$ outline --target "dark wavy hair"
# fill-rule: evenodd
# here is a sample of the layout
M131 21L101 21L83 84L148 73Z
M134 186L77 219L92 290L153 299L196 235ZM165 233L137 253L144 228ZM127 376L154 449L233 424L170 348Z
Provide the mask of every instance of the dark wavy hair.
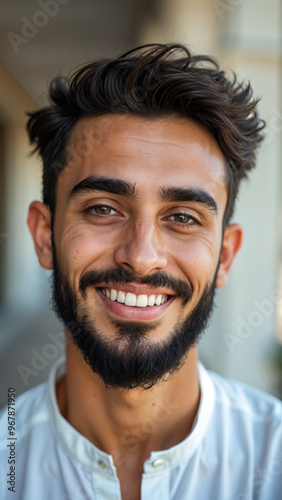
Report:
M238 82L235 73L229 80L220 69L217 62L211 57L203 55L192 55L185 45L174 44L147 44L132 50L116 58L97 60L76 71L69 79L58 77L52 80L49 93L50 105L37 111L28 113L29 119L27 125L30 142L41 155L43 162L43 202L50 207L53 221L56 205L56 186L58 176L66 164L68 148L72 132L76 124L81 118L112 113L128 113L152 119L167 116L174 116L184 117L200 124L210 132L217 142L225 158L228 199L223 222L224 226L229 222L234 210L234 205L240 182L255 165L257 147L263 137L261 132L264 126L264 121L260 119L256 110L258 99L253 99L253 92L249 82Z

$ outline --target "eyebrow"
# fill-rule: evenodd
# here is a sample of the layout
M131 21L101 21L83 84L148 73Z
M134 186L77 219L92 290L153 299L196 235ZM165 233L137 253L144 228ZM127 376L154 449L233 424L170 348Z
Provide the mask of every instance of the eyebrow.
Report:
M93 175L81 181L73 187L68 197L69 200L81 194L94 191L101 191L118 195L131 199L135 199L137 196L135 186L136 185L120 179L103 176L93 176ZM216 202L212 196L207 191L196 188L174 187L161 187L159 193L159 199L163 202L194 202L199 203L207 207L216 214L218 213L218 207Z
M212 196L206 191L201 189L196 188L174 187L163 187L160 191L160 197L161 201L166 202L194 202L199 203L204 205L216 214L218 213L218 207L216 202Z
M91 191L101 191L110 193L122 196L129 198L135 198L135 185L129 183L123 180L118 179L114 178L110 178L103 176L99 177L95 176L90 176L77 184L73 187L70 193L68 198L69 200L81 194Z

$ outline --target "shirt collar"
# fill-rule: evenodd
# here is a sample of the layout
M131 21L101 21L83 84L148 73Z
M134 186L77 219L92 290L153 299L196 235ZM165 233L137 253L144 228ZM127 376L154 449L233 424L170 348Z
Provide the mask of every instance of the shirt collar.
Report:
M65 372L65 359L60 359L55 365L50 373L48 385L48 408L50 419L50 424L57 440L70 457L92 472L96 469L99 473L117 478L116 470L112 456L100 450L70 425L66 419L62 416L59 410L56 397L56 384ZM213 384L209 375L201 363L199 361L198 366L198 370L201 393L201 397L198 411L191 432L183 441L167 450L152 452L149 458L144 462L144 474L155 474L166 469L171 469L187 461L197 448L205 435L214 410L215 398L215 392Z

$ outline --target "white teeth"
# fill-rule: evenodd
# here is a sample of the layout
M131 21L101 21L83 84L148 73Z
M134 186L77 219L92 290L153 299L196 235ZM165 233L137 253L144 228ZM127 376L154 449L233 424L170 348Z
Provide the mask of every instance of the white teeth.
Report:
M112 301L116 301L125 305L133 307L142 307L144 308L148 306L152 307L153 306L159 306L164 303L168 300L168 296L164 296L160 294L156 295L153 294L148 296L144 294L138 295L128 292L127 293L120 290L110 289L106 289L102 288L101 291L102 294Z
M162 297L161 295L158 295L155 300L155 304L158 305L162 304L161 303Z
M154 306L155 304L155 295L150 295L148 299L148 306Z
M125 303L125 293L121 291L118 291L117 297L117 301L120 303Z
M130 306L136 306L137 299L136 295L128 292L126 295L125 300L125 305Z
M137 307L147 307L148 303L148 299L147 295L138 295L137 298L137 304L136 302Z

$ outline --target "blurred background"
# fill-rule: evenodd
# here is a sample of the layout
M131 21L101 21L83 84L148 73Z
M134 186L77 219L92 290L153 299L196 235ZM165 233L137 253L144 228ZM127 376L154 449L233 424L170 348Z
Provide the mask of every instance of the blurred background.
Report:
M282 398L282 146L282 25L281 0L139 0L70 0L8 1L0 0L0 262L1 268L0 309L0 407L6 403L7 388L14 385L19 393L45 380L56 359L63 355L63 329L49 309L49 286L50 274L39 266L26 223L29 202L41 198L41 167L39 159L31 156L25 130L25 110L33 110L46 103L46 90L51 78L58 74L66 75L76 67L97 57L116 55L141 43L175 41L187 44L196 53L206 53L218 58L223 69L236 71L241 79L250 79L256 96L261 96L260 111L267 124L265 144L261 148L256 169L242 187L234 219L242 225L244 230L244 245L236 260L227 286L218 292L216 313L200 344L200 356L206 367L226 376L237 379Z

